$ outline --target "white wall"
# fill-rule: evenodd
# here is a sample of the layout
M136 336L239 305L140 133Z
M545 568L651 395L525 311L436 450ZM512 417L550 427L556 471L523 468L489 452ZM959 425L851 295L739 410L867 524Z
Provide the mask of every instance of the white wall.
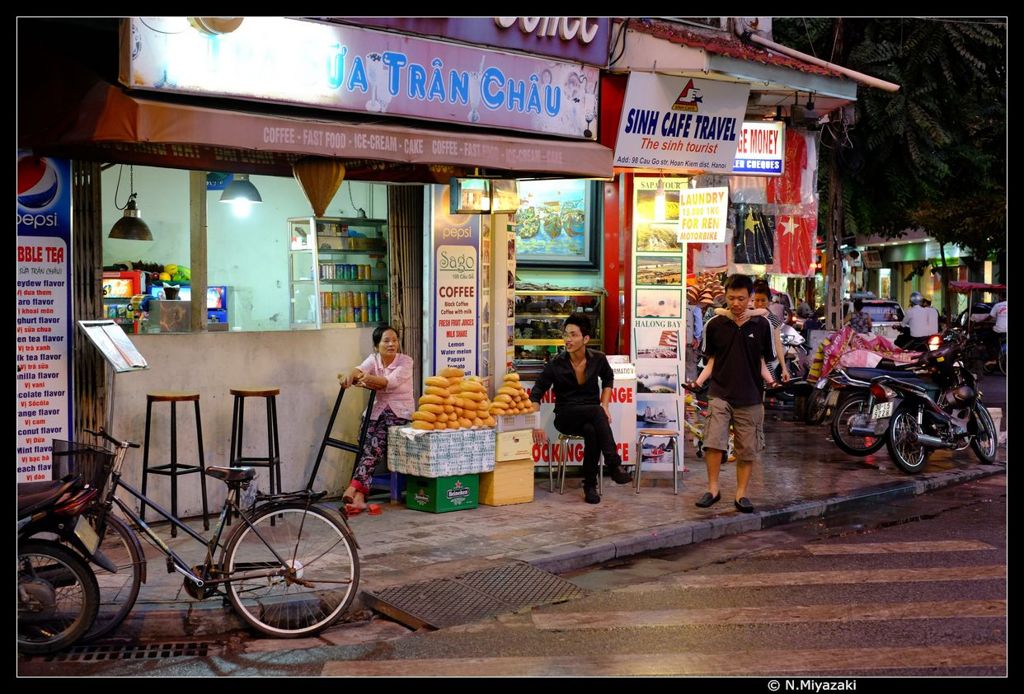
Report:
M116 375L112 434L143 444L147 392L170 390L199 392L206 465L228 466L233 398L228 391L233 387L279 386L277 405L283 488L288 491L305 488L339 389L336 373L350 370L372 351L372 329L358 329L283 332L132 335L131 339L150 364L149 370ZM339 493L349 482L355 455L328 447L313 489ZM266 411L264 398L246 398L245 456L267 456ZM154 403L150 439L150 466L169 463L170 403ZM366 398L365 390L353 389L345 397L332 436L355 443ZM196 464L197 448L192 403L178 403L177 439L179 463ZM200 514L202 509L198 475L178 477L179 516ZM147 496L170 509L170 483L167 477L150 474ZM124 480L140 489L143 450L130 450L124 469ZM224 484L208 477L207 486L210 509L218 509L224 498ZM261 490L266 491L267 468L258 468Z

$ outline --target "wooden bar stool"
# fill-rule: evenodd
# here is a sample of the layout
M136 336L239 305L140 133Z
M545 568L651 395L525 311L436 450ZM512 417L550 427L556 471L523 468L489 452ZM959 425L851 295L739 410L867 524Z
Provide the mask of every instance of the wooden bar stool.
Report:
M559 493L564 495L564 489L566 473L568 446L570 441L575 441L584 442L584 437L580 435L575 435L560 433L558 439L560 450L560 459L558 462L558 474L560 482ZM599 494L603 494L603 471L604 463L603 454L600 455L598 463L599 467L598 476L598 490ZM551 465L550 462L548 466L550 491L553 492L553 482L551 479Z
M147 393L147 400L141 493L147 495L148 474L164 475L170 477L171 485L171 512L174 517L178 517L177 502L177 479L180 475L199 473L202 496L204 529L209 531L207 494L205 480L205 469L199 400L201 396L196 392L163 391ZM170 437L170 460L169 464L149 467L149 456L152 406L154 402L171 402ZM177 459L176 418L176 403L193 401L196 421L196 432L198 447L198 465L180 464ZM145 519L146 502L140 502L140 518ZM176 537L177 528L172 523L171 536Z
M675 430L661 429L640 429L638 433L637 446L637 459L635 485L635 493L639 495L642 463L642 457L643 445L647 438L667 438L672 440L673 460L673 479L674 495L679 493L678 471L680 459L679 444L679 432Z
M280 389L275 387L253 387L249 388L231 388L230 393L234 396L233 405L230 462L231 467L244 466L267 467L268 471L270 494L280 493L282 489L280 462L280 451L276 404L276 396L280 394ZM264 457L243 457L244 409L244 400L249 397L262 397L266 399L267 417L268 456Z

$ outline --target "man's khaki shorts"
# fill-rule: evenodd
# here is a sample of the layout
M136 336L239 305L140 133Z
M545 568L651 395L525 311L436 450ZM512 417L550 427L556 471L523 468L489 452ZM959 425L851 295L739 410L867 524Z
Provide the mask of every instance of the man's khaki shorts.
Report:
M711 398L710 403L710 413L704 429L704 448L728 451L729 430L730 422L733 427L736 458L738 462L758 462L760 452L765 448L764 427L764 404L759 404L735 408L723 399Z

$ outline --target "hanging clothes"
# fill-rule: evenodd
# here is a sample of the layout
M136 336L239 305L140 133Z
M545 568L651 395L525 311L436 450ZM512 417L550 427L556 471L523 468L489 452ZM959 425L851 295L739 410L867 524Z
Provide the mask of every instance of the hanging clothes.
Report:
M787 129L786 134L784 172L782 176L769 179L767 186L767 203L782 204L799 204L801 200L801 189L803 177L808 165L808 149L804 131Z
M811 270L815 242L816 218L792 213L777 215L776 236L777 253L776 260L776 273L801 277L806 277L812 274Z
M739 204L735 206L736 227L733 237L732 252L732 262L736 264L772 264L774 260L775 217L765 213L762 205Z

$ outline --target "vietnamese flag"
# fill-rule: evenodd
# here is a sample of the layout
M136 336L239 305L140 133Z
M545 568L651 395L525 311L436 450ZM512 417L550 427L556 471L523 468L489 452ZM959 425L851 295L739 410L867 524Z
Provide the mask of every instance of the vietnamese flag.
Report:
M810 216L788 215L778 215L777 220L776 235L777 247L776 268L779 273L805 277L810 275L813 255L816 226L816 218Z

